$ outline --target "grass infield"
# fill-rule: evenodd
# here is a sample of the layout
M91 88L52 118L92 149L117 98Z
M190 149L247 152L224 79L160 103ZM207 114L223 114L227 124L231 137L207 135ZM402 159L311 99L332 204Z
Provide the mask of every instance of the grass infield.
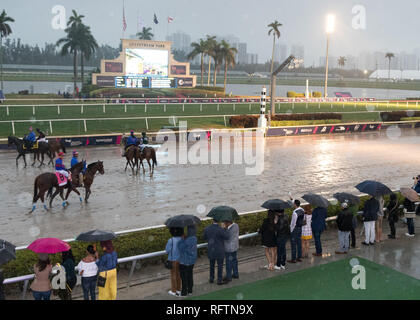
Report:
M282 274L266 279L229 288L192 298L192 300L295 300L344 300L348 299L355 300L375 300L382 299L405 300L420 299L420 280L411 277L390 268L359 257L352 257L290 273ZM353 272L350 263L352 259L357 259L360 266L365 267L366 283L366 289L353 289L352 284L353 278L361 275Z

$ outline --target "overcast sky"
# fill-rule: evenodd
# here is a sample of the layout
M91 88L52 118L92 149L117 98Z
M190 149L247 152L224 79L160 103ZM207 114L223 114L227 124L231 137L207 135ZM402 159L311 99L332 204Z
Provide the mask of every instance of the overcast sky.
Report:
M231 34L248 44L248 52L259 54L259 62L264 62L271 56L272 38L267 35L267 25L276 19L282 23L280 41L286 43L289 47L293 44L301 44L305 46L305 65L318 64L319 56L325 56L326 37L325 30L326 15L333 12L336 16L336 29L331 38L331 56L337 56L350 54L356 55L361 51L389 51L397 53L404 51L411 53L420 46L420 21L418 17L420 10L420 0L361 0L357 1L345 0L295 0L291 1L271 0L157 0L153 1L125 0L125 12L127 24L126 37L137 32L137 20L138 14L144 26L154 27L155 40L164 40L168 30L167 16L173 17L174 21L169 26L169 34L179 30L190 34L193 41L208 34L221 36ZM54 6L61 5L66 9L67 19L71 14L72 9L85 16L84 22L90 27L99 44L107 44L117 47L122 36L122 16L123 0L43 0L39 1L19 0L1 0L0 9L5 9L8 15L14 18L15 22L11 24L13 32L10 38L20 38L25 43L42 45L46 42L54 42L65 34L62 30L54 30L51 24L54 15L51 11ZM357 5L362 5L366 11L366 28L355 30L352 25L353 17L352 8ZM159 25L153 25L153 13L159 18Z

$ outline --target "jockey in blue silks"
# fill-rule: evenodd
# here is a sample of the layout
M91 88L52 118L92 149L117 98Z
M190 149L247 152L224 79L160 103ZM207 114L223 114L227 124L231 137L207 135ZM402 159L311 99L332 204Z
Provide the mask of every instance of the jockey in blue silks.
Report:
M72 154L73 156L71 160L71 168L72 168L79 163L78 157L78 153L75 149ZM86 164L84 161L83 168L79 174L79 185L83 187L84 175L86 171Z
M35 133L33 131L32 125L30 128L29 126L29 131L28 135L25 136L23 140L25 141L25 145L27 149L31 149L33 145L36 141L37 140L36 137Z
M132 129L130 132L130 136L127 138L125 146L125 151L123 155L122 156L124 157L127 150L130 146L137 146L139 143L139 141L136 136L135 138L134 132Z

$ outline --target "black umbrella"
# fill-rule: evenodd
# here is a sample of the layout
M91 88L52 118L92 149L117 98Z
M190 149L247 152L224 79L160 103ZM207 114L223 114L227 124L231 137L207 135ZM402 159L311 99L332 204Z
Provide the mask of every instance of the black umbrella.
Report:
M239 218L239 216L237 212L234 208L227 206L219 206L211 209L211 211L206 216L210 217L219 222L224 221L232 221L238 218Z
M342 203L347 201L348 202L352 205L356 205L360 203L360 199L359 197L349 193L343 192L339 193L336 193L332 196L335 198L340 202Z
M11 260L16 258L15 251L15 246L12 244L4 240L0 239L0 265L4 264Z
M392 193L392 190L385 185L380 182L369 180L367 180L362 182L355 186L359 191L368 194L372 196L380 196L390 194Z
M261 206L262 207L277 212L292 207L290 203L279 199L272 199L264 202Z
M329 201L325 198L319 195L311 193L308 193L301 197L305 200L311 205L317 207L327 208L329 205Z
M183 228L187 226L196 225L201 223L201 220L197 217L193 215L177 215L166 220L165 225L169 228Z
M114 232L110 231L105 231L96 229L83 233L79 234L79 235L76 239L76 240L90 242L94 242L112 240L116 238L116 234Z

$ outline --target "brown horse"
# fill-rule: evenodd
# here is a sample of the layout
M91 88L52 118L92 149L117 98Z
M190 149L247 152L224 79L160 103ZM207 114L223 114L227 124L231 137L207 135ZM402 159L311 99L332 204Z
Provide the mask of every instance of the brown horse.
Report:
M50 209L52 206L52 202L55 196L59 193L63 201L62 206L65 207L68 205L67 199L64 199L63 192L65 188L75 191L79 196L80 201L82 201L80 194L76 188L74 187L72 183L68 183L63 186L59 186L57 177L56 177L55 173L46 172L39 175L35 178L34 185L34 191L33 204L32 208L31 213L36 209L36 202L41 199L44 209L48 211L48 209L44 202L44 197L46 192L48 191L47 198L50 194ZM76 165L72 168L74 171L83 169L83 162L79 162L81 163ZM51 195L53 188L57 188L56 189L55 193Z
M139 147L132 145L134 146L129 146L125 152L125 157L127 161L125 169L125 172L129 164L134 173L134 170L135 166L137 166L137 168L136 173L138 169L137 154L140 152Z
M92 163L88 165L86 171L84 175L83 184L84 189L85 187L85 202L87 203L90 195L91 193L91 185L93 184L94 178L97 172L99 172L103 176L104 172L103 162L98 160L97 162ZM73 189L68 189L65 199L66 202L71 191L76 191L77 193L77 190ZM78 173L82 170L83 166L80 168L76 169L80 171L74 171L74 176L78 176ZM81 162L74 166L75 167L81 163ZM77 180L78 182L78 177Z
M140 163L143 169L143 174L145 174L145 169L143 163L143 161L145 158L149 166L150 176L153 176L154 170L154 166L156 165L157 166L156 156L156 152L154 148L153 147L145 146L141 152L139 147L136 153L136 161L137 171L139 170L138 161L140 161ZM151 166L150 160L152 160L152 164Z
M30 153L34 153L34 161L31 166L34 166L37 159L39 162L39 154L43 155L42 156L42 161L40 165L41 166L43 165L44 157L45 152L49 157L49 148L47 143L43 142L38 142L38 148L34 149L26 149L25 143L23 140L13 136L9 136L8 139L8 147L12 146L10 145L15 145L18 152L18 155L16 159L16 166L18 166L18 159L23 156L24 164L25 162L25 167L27 166L25 154Z
M61 149L65 154L66 152L65 143L63 139L56 138L54 139L49 139L48 142L49 148L50 154L51 152L50 159L51 159L49 163L53 164L53 160L59 152Z

